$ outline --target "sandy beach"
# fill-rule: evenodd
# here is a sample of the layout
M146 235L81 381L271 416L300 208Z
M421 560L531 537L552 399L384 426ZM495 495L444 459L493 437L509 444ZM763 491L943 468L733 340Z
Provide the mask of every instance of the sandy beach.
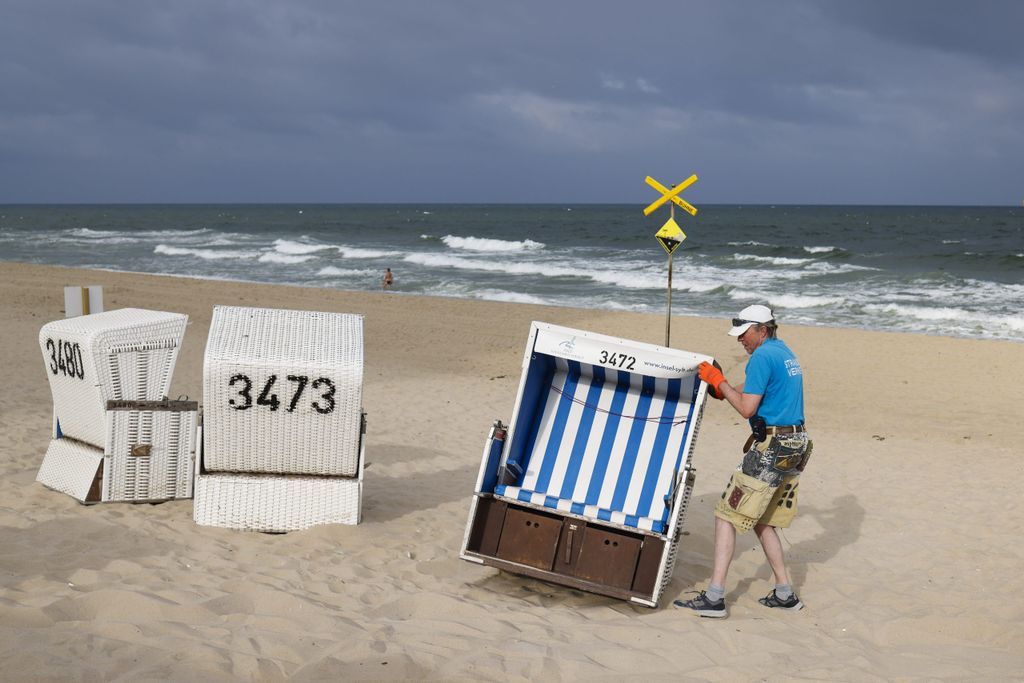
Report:
M806 373L807 422L815 442L814 457L801 482L800 516L784 534L784 547L805 611L777 614L756 603L770 588L770 572L753 533L740 536L728 586L729 619L700 619L670 607L675 596L705 587L711 568L713 505L737 460L747 430L735 412L717 401L707 407L694 459L698 475L674 577L658 609L644 608L466 563L458 558L484 439L492 420L510 418L531 319L662 344L665 316L409 296L396 292L348 292L0 263L0 341L7 378L0 402L3 435L0 484L0 679L12 681L541 680L843 680L1022 680L1024 673L1024 549L1024 506L1013 478L1020 470L1020 387L1024 381L1024 345L1007 342L786 325L782 310L780 335L796 352ZM192 501L85 506L34 481L51 429L51 398L36 337L42 324L63 317L63 285L103 285L106 308L136 307L188 313L189 323L171 392L202 401L202 357L215 303L358 313L365 316L367 442L363 523L274 535L201 527L192 521ZM673 320L672 346L717 357L730 380L741 381L746 356L722 320L678 317Z

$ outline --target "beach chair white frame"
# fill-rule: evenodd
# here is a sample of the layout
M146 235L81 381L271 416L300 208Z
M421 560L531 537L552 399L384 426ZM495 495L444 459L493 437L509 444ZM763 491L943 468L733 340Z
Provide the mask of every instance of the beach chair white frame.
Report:
M215 306L204 361L204 423L199 466L196 471L194 519L200 525L269 532L295 531L321 524L359 524L361 515L365 422L362 406L363 355L363 317L352 314L225 306Z
M460 555L462 559L567 586L655 607L671 578L696 471L691 463L708 387L696 375L696 365L712 357L534 321L527 342L522 375L509 428L496 422L486 441ZM574 388L564 381L572 372L580 372ZM551 484L571 494L566 497L547 487ZM619 413L609 408L621 400ZM603 428L595 428L600 412ZM653 417L639 415L649 408Z

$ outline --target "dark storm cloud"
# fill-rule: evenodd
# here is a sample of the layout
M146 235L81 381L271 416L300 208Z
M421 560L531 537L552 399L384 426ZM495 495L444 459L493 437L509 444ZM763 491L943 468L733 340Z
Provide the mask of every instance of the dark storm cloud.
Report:
M0 26L0 201L642 201L649 198L642 177L649 173L670 181L697 171L702 180L687 193L705 202L1017 203L1021 190L1024 55L1013 33L1023 19L1016 3L652 2L291 2L228 1L132 2L0 1L5 19Z

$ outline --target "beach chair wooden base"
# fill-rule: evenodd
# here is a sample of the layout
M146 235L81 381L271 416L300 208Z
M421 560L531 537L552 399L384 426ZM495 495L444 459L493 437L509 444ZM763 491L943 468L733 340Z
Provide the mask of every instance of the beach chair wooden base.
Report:
M653 607L657 606L664 588L671 582L683 522L695 479L695 471L691 470L680 496L680 507L672 536L642 532L506 500L499 497L480 495L473 497L467 536L461 555L462 559L552 583Z
M696 365L709 357L535 322L528 340L517 401L509 428L496 421L486 442L461 554L463 559L558 584L654 607L671 579L683 523L696 474L691 462L706 394L706 385L696 377Z

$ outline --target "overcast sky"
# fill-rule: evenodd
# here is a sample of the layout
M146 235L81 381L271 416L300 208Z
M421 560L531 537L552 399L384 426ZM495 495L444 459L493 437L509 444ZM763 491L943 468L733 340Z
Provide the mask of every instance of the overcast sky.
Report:
M696 203L1019 204L1024 198L1024 1L815 1L441 0L116 0L0 0L0 202L646 202L657 197L642 181L650 174L668 186L696 172L701 179L682 196Z

